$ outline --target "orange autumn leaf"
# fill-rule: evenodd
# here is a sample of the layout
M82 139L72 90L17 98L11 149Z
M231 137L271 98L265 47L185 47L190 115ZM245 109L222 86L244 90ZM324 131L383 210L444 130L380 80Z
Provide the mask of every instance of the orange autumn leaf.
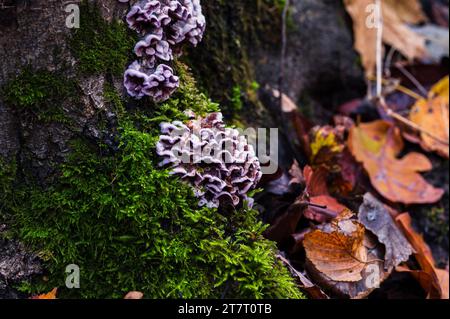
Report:
M408 213L405 213L397 216L396 220L402 230L415 250L415 257L421 268L421 270L410 270L405 267L399 267L398 271L410 272L421 285L428 294L428 298L437 299L435 298L449 299L449 274L447 270L439 269L435 267L435 262L430 249L424 240L422 235L417 233L412 226L411 217Z
M331 229L318 229L306 234L303 244L305 249L308 260L312 263L317 270L325 275L332 280L342 282L356 282L362 279L362 272L366 266L368 253L367 248L363 245L365 232L364 226L355 220L348 219L348 216L341 216L336 219L329 225Z
M428 158L422 154L416 153L410 153L400 159L398 157L404 147L404 143L401 136L399 129L390 123L382 120L378 120L370 123L361 124L352 128L349 133L348 144L349 148L356 159L362 163L370 178L372 184L381 195L390 201L407 204L417 204L434 203L441 199L444 193L442 189L436 188L429 184L419 173L431 170L432 165Z
M36 296L31 297L30 299L58 299L56 298L57 290L59 288L54 288L53 290L47 293Z
M417 24L426 20L419 1L417 0L382 0L383 30L383 42L395 48L409 59L421 58L426 55L425 38L410 29L407 24ZM369 77L373 76L376 63L376 46L377 32L375 14L375 0L343 0L348 12L352 18L355 38L355 48L360 54L362 58L362 62L368 76Z
M410 116L410 120L415 123L429 133L433 134L437 138L434 138L424 132L421 133L421 146L427 151L431 151L436 152L445 158L449 158L449 77L447 76L432 88L427 99L421 99L416 102L411 111Z
M308 165L304 167L303 174L306 184L306 191L308 192L309 196L328 195L329 193L326 180L327 175L327 171L322 168L318 168L314 170Z

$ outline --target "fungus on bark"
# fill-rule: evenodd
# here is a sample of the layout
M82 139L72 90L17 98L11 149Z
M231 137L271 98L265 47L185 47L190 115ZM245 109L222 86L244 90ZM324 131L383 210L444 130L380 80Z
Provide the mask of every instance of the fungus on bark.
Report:
M260 164L252 145L248 144L246 137L240 134L238 130L225 127L221 113L213 113L204 118L199 117L190 121L186 124L176 121L172 123L162 123L160 139L156 146L157 154L163 158L159 166L171 166L171 174L178 176L193 187L195 196L199 199L199 206L205 206L212 208L228 204L235 206L242 205L245 201L250 208L253 204L253 200L247 196L248 192L256 187L262 175Z
M199 0L142 0L132 6L126 18L128 26L142 35L143 37L135 46L134 51L139 59L131 64L125 74L124 83L128 93L132 96L139 99L146 95L153 97L155 102L161 102L168 99L179 85L177 77L173 75L173 70L166 64L174 59L174 55L181 55L183 43L189 43L195 47L202 40L206 25L206 21ZM144 86L143 79L145 78L143 74L147 74L149 82ZM146 72L141 72L144 68Z

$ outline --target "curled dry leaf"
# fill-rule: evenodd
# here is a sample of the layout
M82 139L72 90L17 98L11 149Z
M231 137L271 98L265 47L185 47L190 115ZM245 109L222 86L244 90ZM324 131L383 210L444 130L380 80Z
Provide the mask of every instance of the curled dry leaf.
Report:
M431 90L427 99L418 100L411 110L410 116L410 120L419 126L425 131L420 133L421 145L424 150L436 152L440 155L446 158L449 158L449 77L446 77L434 86ZM434 138L424 132L432 133L435 138Z
M384 25L383 42L395 48L399 51L406 57L411 60L418 58L424 58L426 54L425 38L410 29L407 24L417 24L426 20L419 1L417 0L382 0L382 10ZM368 76L373 76L376 64L376 44L377 35L375 5L375 0L343 0L348 12L352 18L355 38L355 47L362 57L362 62Z
M362 163L370 178L372 184L381 195L392 202L397 202L407 204L417 204L434 203L441 199L444 193L442 189L435 188L426 181L419 173L431 170L432 165L428 158L421 154L417 153L410 153L400 159L397 157L404 148L404 144L399 129L392 124L382 120L380 120L353 127L350 131L348 141L349 148L357 160Z
M430 249L424 240L422 236L415 231L412 225L411 216L407 213L405 213L397 216L396 220L399 225L415 250L415 257L421 268L421 270L411 270L406 267L397 267L397 271L409 272L414 276L428 294L428 298L433 299L449 299L449 274L448 270L439 269L435 266L435 262Z
M45 294L43 294L36 296L31 297L30 299L57 299L56 297L58 288L55 288L49 292Z
M378 242L376 237L365 231L364 226L357 221L350 219L351 213L345 213L330 223L319 226L318 230L305 236L304 245L307 256L305 266L312 280L326 291L337 297L358 299L366 297L382 283L388 276L390 272L385 272L382 258L384 250Z
M361 273L367 263L367 248L363 245L365 230L363 225L356 221L346 217L342 217L336 219L325 227L318 229L306 234L303 244L306 251L307 258L314 266L318 270L334 281L354 282L362 280Z
M397 266L401 263L407 261L413 252L413 249L403 234L399 229L386 207L371 194L367 193L364 197L364 201L359 210L358 218L361 223L376 236L379 242L385 245L385 267L390 270Z

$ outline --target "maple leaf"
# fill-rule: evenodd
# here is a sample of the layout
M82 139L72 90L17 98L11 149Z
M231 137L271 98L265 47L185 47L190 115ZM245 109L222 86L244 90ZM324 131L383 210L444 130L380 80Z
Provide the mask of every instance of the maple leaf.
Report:
M367 263L367 248L363 245L365 230L364 226L357 221L349 219L348 216L340 216L327 226L329 228L318 229L306 234L303 243L308 260L311 261L316 269L334 281L355 282L360 281L362 277L361 273Z
M382 0L382 11L384 24L383 42L395 48L409 59L421 58L425 57L426 53L425 38L412 30L406 24L415 24L426 21L426 19L418 0ZM373 76L376 63L376 49L377 27L368 25L368 21L375 25L376 21L372 21L371 16L374 16L373 11L375 0L343 0L348 12L352 18L355 38L355 47L362 57L362 62L368 77Z
M54 288L53 290L47 293L31 297L30 299L57 299L56 296L58 288Z
M421 99L416 102L410 113L410 120L425 130L421 134L421 145L424 150L436 152L445 158L449 158L449 77L447 76L433 87L429 93L428 99ZM428 134L424 133L426 131L439 139L433 138Z
M349 148L356 159L362 163L370 178L372 184L381 195L392 202L397 202L407 204L415 204L434 203L441 199L444 193L442 189L435 188L427 182L419 173L431 170L432 166L431 162L423 154L415 153L410 153L400 159L397 157L404 148L404 144L399 129L392 124L383 120L379 120L369 123L361 124L352 128L349 133L348 144Z
M421 270L411 270L406 267L397 267L397 271L408 272L412 274L417 280L428 294L428 298L435 299L440 298L445 299L449 299L449 273L447 270L439 269L435 266L435 261L429 247L426 243L421 235L416 232L412 226L411 217L408 213L405 213L397 216L396 220L399 225L415 250L415 257L421 268Z

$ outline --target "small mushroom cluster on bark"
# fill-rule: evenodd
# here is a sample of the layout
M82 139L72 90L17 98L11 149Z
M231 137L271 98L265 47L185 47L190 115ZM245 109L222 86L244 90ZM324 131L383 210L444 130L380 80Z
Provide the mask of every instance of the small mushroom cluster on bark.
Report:
M206 206L210 208L217 208L222 205L229 204L236 206L243 205L245 201L250 208L253 204L253 200L246 193L255 188L262 176L261 167L253 146L248 143L246 137L240 134L238 130L225 127L221 113L212 113L203 118L199 117L191 120L186 124L179 121L161 124L161 135L156 147L158 155L164 158L159 166L171 166L171 174L178 176L184 181L188 182L194 189L194 193L199 199L199 206Z
M162 102L168 99L179 86L179 79L174 73L173 69L167 64L182 53L182 46L186 43L196 46L202 39L207 24L199 0L141 0L132 6L126 17L129 28L139 33L143 37L135 46L134 51L138 59L129 66L124 75L124 85L129 95L137 99L147 96L152 97L155 102ZM129 2L124 0L118 0L122 2Z

